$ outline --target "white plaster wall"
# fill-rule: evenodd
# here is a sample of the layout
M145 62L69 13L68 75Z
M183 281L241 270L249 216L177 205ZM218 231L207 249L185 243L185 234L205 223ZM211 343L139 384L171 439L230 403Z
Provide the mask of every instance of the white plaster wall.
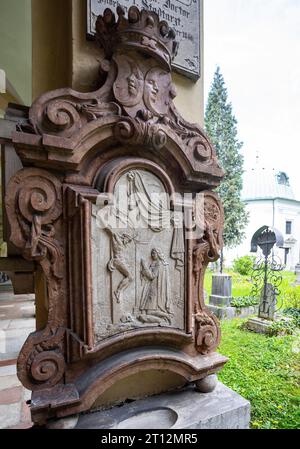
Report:
M278 229L282 233L285 240L292 236L296 241L291 247L287 260L286 269L293 271L296 264L299 260L300 244L300 202L296 202L280 199L275 200L263 200L249 201L246 205L246 209L249 213L249 222L245 232L246 236L243 242L235 248L231 249L225 249L224 254L226 266L230 266L235 258L243 256L247 254L252 254L250 251L251 239L255 231L263 225L272 226ZM285 225L286 221L292 221L292 231L291 235L285 235ZM279 248L275 251L284 263L284 250ZM285 246L289 246L287 243Z

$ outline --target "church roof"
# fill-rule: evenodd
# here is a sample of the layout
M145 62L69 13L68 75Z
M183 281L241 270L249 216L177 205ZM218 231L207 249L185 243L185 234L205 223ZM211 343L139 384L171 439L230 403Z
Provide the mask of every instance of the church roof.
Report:
M288 178L287 173L273 169L260 167L259 166L245 171L243 178L243 184L242 199L245 201L249 200L268 199L282 198L283 199L296 200Z

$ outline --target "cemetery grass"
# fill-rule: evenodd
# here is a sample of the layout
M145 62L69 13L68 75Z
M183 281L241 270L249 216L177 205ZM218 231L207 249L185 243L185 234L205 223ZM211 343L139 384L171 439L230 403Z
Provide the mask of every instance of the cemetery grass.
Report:
M233 271L224 269L224 273L228 274L232 276L232 296L235 298L241 297L250 296L252 285L250 276L245 275L241 275ZM279 299L283 298L283 308L288 307L288 304L285 304L285 300L287 293L289 293L293 290L297 291L297 296L300 296L300 287L293 287L293 283L294 283L296 279L296 275L292 272L286 271L282 271L282 282L279 288L280 290L280 295ZM204 282L204 288L207 293L207 301L208 303L208 298L211 293L212 281L212 275L215 274L213 271L208 269L206 272Z
M271 337L243 330L239 327L245 320L236 319L221 322L222 332L222 338L219 352L230 359L218 376L220 381L250 401L251 405L251 428L268 429L291 429L300 427L300 386L299 382L300 360L300 334L276 337Z

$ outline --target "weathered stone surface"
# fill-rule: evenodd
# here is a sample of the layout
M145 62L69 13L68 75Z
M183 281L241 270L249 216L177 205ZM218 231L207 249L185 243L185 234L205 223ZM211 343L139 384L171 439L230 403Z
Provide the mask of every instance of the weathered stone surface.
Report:
M0 417L1 415L0 429L5 429L9 427L13 426L19 423L21 418L21 409L22 407L20 402L15 403L2 405L0 403Z
M253 315L257 314L258 312L258 306L252 306L239 308L235 307L221 307L209 304L208 309L214 314L215 314L218 319L223 319L244 318Z
M200 50L200 0L193 1L171 0L157 0L154 2L150 0L135 0L134 5L148 9L157 12L162 20L166 20L176 33L176 38L180 44L178 52L172 65L174 69L187 76L196 79L200 77L200 63L201 59ZM105 8L112 4L104 0L87 0L87 31L89 35L94 36L96 32L96 22L97 16L104 13ZM130 0L120 0L117 4L121 5L126 13L133 2Z
M195 382L196 387L197 391L201 392L202 393L207 393L211 392L216 388L218 380L217 377L217 375L213 374L212 375L206 376L206 377Z
M250 413L250 403L239 395L218 381L218 384L213 392L209 393L198 393L193 387L189 387L180 391L157 396L143 400L137 401L107 410L81 416L78 421L76 428L113 429L128 429L130 428L155 429L249 429Z
M232 276L225 274L218 274L212 276L212 293L209 298L209 303L216 306L230 306L230 302L232 298Z
M273 321L267 320L263 318L258 317L254 317L254 318L249 319L245 325L247 328L248 329L257 333L264 333L264 334L268 333L268 330L273 323Z
M174 214L169 208L167 192L159 178L146 170L128 170L118 181L114 190L117 205L110 208L111 221L104 224L105 209L102 204L93 207L92 235L93 281L93 305L96 341L101 341L107 336L126 330L157 326L168 326L183 330L184 326L185 256L184 229L174 227ZM150 206L153 215L148 219L144 212ZM183 222L183 213L177 213L176 219L181 223ZM126 206L127 197L131 201L127 210ZM136 227L136 217L139 217L140 225ZM115 217L121 217L119 222Z
M270 283L266 283L262 289L261 292L259 308L258 315L259 318L265 319L273 321L274 319L277 299L276 295L277 289Z

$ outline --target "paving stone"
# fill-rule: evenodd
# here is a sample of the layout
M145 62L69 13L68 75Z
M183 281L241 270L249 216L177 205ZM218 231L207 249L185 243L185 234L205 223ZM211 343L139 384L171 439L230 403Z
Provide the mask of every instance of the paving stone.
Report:
M9 328L10 329L35 329L35 319L33 318L24 318L20 319L12 320L11 321Z
M1 405L6 404L12 404L17 402L21 402L22 400L23 386L18 386L20 387L15 387L7 389L1 390L0 391L0 403Z
M10 404L0 405L0 429L5 429L12 426L16 425L20 423L21 411L21 404L19 401L18 403Z
M27 405L25 401L22 402L21 415L21 422L26 423L31 423L31 417L30 408L28 404Z
M21 384L19 380L16 375L13 375L9 376L4 376L0 377L0 393L1 391L1 390L8 389L14 387L20 386ZM26 391L28 391L27 389Z
M34 424L30 421L26 421L28 422L22 422L14 426L9 427L6 429L12 429L10 430L17 429L28 429L32 427L33 425Z
M16 365L10 365L6 366L1 366L0 369L0 384L1 382L1 376L6 376L15 375L16 373Z
M8 320L2 319L4 320L0 320L0 329L3 330L8 328L11 322L11 321L9 318Z
M29 390L25 388L24 389L24 394L23 398L25 402L31 399L31 394L33 393Z

